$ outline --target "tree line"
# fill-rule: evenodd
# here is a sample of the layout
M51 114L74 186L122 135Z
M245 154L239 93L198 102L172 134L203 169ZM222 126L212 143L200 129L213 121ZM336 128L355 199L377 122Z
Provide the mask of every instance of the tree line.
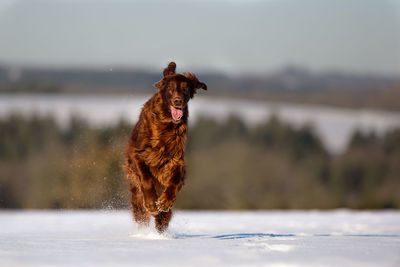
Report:
M275 116L255 126L248 126L238 117L232 116L224 121L218 121L203 116L190 126L186 154L187 176L186 183L179 195L174 207L184 209L320 209L344 208L367 209L400 208L400 129L393 129L382 135L355 131L345 152L339 155L330 155L310 125L296 128L282 122ZM14 114L0 120L0 208L27 209L86 209L129 208L129 191L121 168L124 148L133 125L122 120L114 126L96 127L81 119L74 117L66 128L60 127L52 117L33 116L29 118Z

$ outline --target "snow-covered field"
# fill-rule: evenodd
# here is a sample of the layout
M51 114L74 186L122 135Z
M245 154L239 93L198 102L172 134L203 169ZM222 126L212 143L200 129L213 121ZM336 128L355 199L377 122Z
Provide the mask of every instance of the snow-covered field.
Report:
M155 231L147 229L138 229L132 221L128 211L0 211L0 266L159 266L322 266L400 266L400 211L360 212L338 210L329 212L313 211L271 211L249 212L197 212L177 211L166 234L158 235Z
M340 153L345 150L350 137L356 129L381 133L396 127L400 127L400 112L394 112L371 110L360 110L312 105L307 105L225 98L215 98L199 95L189 104L190 116L190 122L194 122L199 116L203 115L217 119L224 119L232 113L245 119L247 123L254 124L266 121L271 115L275 115L287 123L297 126L301 126L305 124L312 124L331 153ZM0 117L4 117L13 112L29 115L34 113L43 114L52 114L61 125L66 125L69 121L72 113L84 118L96 125L102 125L116 123L120 118L124 118L132 123L136 121L143 105L151 95L73 95L51 94L1 94L0 99Z

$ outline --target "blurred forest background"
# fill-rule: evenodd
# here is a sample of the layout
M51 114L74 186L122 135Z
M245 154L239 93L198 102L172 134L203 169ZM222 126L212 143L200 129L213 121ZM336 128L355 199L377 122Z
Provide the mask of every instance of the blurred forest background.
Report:
M178 197L175 207L187 209L306 209L313 208L326 209L342 207L363 209L400 208L400 178L400 129L392 130L381 136L370 133L354 132L346 152L332 157L326 150L318 137L308 125L297 129L283 123L275 117L253 127L246 127L240 118L232 116L222 123L209 118L200 118L190 129L187 147L187 181ZM128 187L121 169L124 148L132 126L123 121L114 126L95 128L79 118L72 118L68 128L62 130L52 117L25 117L13 115L0 121L0 208L127 208L129 201Z
M169 61L176 61L179 72L192 71L208 85L207 100L194 99L198 113L191 118L186 156L187 180L175 203L176 209L320 209L345 208L368 209L400 208L400 2L395 0L339 0L331 1L309 0L219 0L211 1L183 0L170 1L152 0L0 0L0 208L17 209L129 208L129 192L121 167L124 148L138 115L121 106L154 93L152 85L161 79L161 71ZM250 109L255 105L265 107L280 108L291 109L285 116L294 118L290 123L281 113L250 124L259 114ZM222 119L215 114L234 102L247 102L238 112ZM347 144L332 152L326 137L327 131L332 141L347 139ZM119 121L110 115L114 110L123 111ZM300 118L315 118L309 124ZM202 110L210 111L205 115L197 116ZM78 102L82 110L73 105Z

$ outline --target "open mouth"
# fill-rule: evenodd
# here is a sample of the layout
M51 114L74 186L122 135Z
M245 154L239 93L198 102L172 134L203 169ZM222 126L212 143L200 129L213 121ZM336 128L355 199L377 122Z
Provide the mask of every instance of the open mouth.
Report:
M175 107L171 105L170 104L170 109L172 117L173 120L176 121L180 121L183 116L183 108Z

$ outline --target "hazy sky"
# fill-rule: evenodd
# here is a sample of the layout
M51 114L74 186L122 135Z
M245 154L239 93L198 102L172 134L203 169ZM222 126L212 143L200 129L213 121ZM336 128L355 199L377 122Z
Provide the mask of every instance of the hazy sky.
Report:
M160 68L173 58L181 67L196 70L219 70L227 72L264 72L291 65L305 66L315 71L334 70L352 71L361 73L374 72L385 74L400 74L400 0L289 0L244 1L237 0L198 1L101 0L0 0L0 63L24 64L52 66L93 66L101 68L132 67Z

